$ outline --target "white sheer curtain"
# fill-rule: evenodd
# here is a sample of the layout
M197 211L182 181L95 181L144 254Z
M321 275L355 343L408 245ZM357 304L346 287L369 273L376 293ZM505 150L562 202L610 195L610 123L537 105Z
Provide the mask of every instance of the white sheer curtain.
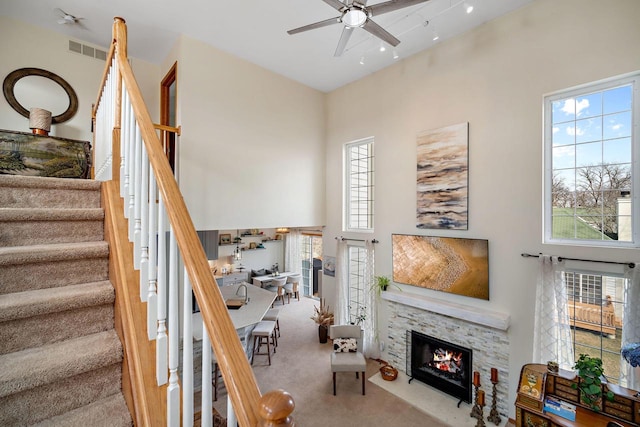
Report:
M556 361L562 369L572 369L574 362L574 358L567 299L566 285L562 271L563 264L555 256L539 255L539 274L537 284L536 297L533 354L533 363L545 363L549 361Z
M622 345L640 342L640 311L637 306L640 301L640 265L636 264L636 268L625 267L625 282L623 323L622 332ZM621 385L634 390L640 390L640 367L633 368L628 362L621 357Z
M301 253L302 235L299 229L291 229L289 233L286 235L285 242L285 264L283 267L283 271L287 271L295 273L301 273L302 269L302 260Z
M336 306L334 312L334 323L338 325L344 325L349 324L349 316L348 291L349 280L348 276L349 272L348 265L348 244L341 239L337 239L336 264Z
M372 288L374 277L374 253L375 255L374 243L370 240L365 240L365 246L366 254L364 270L364 286L365 296L366 316L362 324L364 332L363 350L365 357L374 358L379 358L379 348L377 344L377 316L376 303L377 305L376 293Z

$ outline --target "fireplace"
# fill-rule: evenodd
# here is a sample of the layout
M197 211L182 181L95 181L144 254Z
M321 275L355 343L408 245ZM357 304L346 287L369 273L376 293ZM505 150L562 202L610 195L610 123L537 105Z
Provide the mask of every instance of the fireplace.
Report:
M407 374L411 377L410 381L416 379L461 400L458 404L463 401L471 404L472 394L471 379L472 357L472 350L412 330L407 332Z

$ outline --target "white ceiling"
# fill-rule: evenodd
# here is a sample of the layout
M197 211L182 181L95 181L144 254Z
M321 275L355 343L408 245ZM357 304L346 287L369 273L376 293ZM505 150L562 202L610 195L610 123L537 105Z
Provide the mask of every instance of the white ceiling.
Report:
M184 34L316 89L327 92L379 70L407 57L527 4L534 0L433 0L372 18L402 42L396 48L386 45L386 52L380 52L381 41L360 28L355 30L342 56L335 58L334 53L342 31L342 23L293 35L286 34L288 30L338 16L338 12L322 0L146 0L1 0L0 9L2 15L62 33L71 38L107 48L110 40L113 17L120 16L126 20L129 34L129 56L160 64L180 34ZM57 7L79 18L82 25L58 25ZM463 5L465 1L475 7L471 14L466 14ZM436 42L432 41L434 29L441 38ZM385 0L369 0L369 5L379 3ZM392 58L395 49L399 58Z

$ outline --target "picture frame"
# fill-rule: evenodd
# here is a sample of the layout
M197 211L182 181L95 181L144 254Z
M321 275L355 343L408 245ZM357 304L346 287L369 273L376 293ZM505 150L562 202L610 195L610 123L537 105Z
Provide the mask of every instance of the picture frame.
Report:
M544 395L544 388L546 380L546 373L538 371L525 366L522 371L520 383L518 387L518 393L541 402Z
M227 244L231 244L231 234L220 234L220 236L219 243L222 245Z

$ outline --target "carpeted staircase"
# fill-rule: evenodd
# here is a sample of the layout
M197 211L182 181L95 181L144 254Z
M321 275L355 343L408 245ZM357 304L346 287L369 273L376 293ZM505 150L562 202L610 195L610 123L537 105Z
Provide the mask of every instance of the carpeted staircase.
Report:
M121 390L122 346L114 328L114 289L108 279L108 246L103 237L104 213L100 206L100 182L87 180L0 175L0 426L129 426L133 424Z

